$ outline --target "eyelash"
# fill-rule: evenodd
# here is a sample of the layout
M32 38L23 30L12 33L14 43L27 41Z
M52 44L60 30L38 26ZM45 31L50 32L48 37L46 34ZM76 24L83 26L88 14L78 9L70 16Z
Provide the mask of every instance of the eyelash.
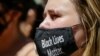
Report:
M54 20L62 16L58 14L50 14L51 19ZM45 14L43 15L44 19L47 15Z
M55 20L61 16L59 15L51 15L51 19L54 20Z

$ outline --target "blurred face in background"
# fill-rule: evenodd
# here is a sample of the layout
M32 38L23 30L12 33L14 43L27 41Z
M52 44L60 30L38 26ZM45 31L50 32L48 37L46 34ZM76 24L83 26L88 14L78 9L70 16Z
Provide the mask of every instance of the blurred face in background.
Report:
M10 24L14 22L15 19L17 24L18 22L18 21L22 13L23 6L24 5L20 3L12 5L13 4L7 3L9 4L0 3L0 13L1 17L0 18L3 18L1 19L0 20L0 26L1 24L0 28L2 31L6 29ZM15 26L17 26L16 24ZM0 32L1 32L1 31L0 30Z
M48 2L45 8L44 13L44 21L40 24L39 28L48 29L60 28L67 27L71 27L78 24L81 24L81 22L78 14L74 5L71 1L72 0L48 0ZM82 27L76 27L75 30L76 31L74 35L75 41L77 46L80 47L82 43L82 41L83 43L85 39L84 36L84 31Z
M32 30L32 26L35 27L33 25L35 24L36 16L36 11L33 9L29 9L27 13L26 21L21 23L20 27L21 31L25 37L29 37Z
M20 11L16 11L12 9L13 10L8 10L7 12L3 14L1 18L0 23L2 26L0 26L2 29L2 31L6 29L15 19L16 21L17 19L16 23L19 23L17 21L18 21L17 18L19 18L19 14L21 17L21 12ZM16 24L16 26L17 26L17 25Z
M29 9L27 15L27 17L26 22L30 24L34 24L34 23L36 19L36 11L33 9Z

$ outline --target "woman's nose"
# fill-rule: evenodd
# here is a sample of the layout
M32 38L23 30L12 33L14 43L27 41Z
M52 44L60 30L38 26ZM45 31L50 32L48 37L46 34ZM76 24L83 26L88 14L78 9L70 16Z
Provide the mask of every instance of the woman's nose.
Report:
M50 28L52 22L51 21L50 17L48 17L50 16L46 17L42 23L40 24L39 28L48 29Z

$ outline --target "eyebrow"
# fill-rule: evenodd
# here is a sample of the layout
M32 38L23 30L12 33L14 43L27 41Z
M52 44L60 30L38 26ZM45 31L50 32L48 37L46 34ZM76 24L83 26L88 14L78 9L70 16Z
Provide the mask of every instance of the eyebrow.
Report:
M61 11L60 10L56 10L50 9L45 12L44 13L43 15L45 18L46 14L46 12L48 13L52 15L58 14L56 15L61 15Z
M55 14L55 11L51 9L49 10L48 10L43 13L43 17L45 17L47 13L51 14Z
M48 10L48 13L53 14L56 12L53 10Z

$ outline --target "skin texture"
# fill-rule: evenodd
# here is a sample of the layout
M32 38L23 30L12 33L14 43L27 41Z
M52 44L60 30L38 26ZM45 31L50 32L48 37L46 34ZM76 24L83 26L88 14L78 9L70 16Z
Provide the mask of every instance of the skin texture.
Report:
M45 8L44 13L44 20L40 25L39 27L45 29L52 29L57 28L70 27L74 25L81 24L80 18L73 3L69 0L48 0L48 2ZM85 35L83 27L76 27L75 30L74 37L76 44L79 48L83 45L82 44L86 39L85 40Z

